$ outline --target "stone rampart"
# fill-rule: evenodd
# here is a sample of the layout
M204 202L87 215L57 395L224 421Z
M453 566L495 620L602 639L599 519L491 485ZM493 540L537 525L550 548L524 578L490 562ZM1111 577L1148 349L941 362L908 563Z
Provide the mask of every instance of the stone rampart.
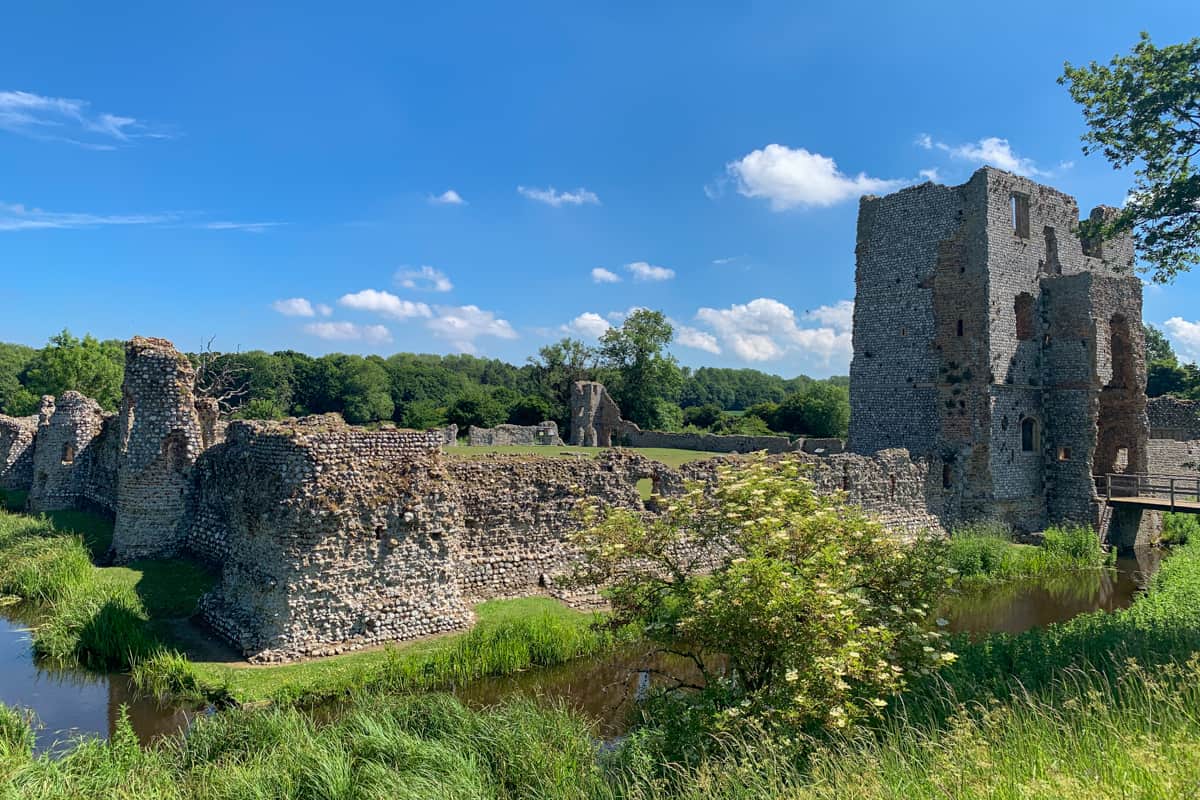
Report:
M38 416L33 416L18 418L0 415L0 489L28 491L31 487L33 480L33 471L34 441L38 425Z
M484 428L477 426L471 426L468 431L468 442L470 446L562 446L563 442L559 435L557 425L554 421L545 421L537 425L525 426L502 424L492 428Z
M638 448L666 448L721 453L746 453L764 451L775 454L793 450L793 440L785 436L761 435L732 435L691 432L672 432L643 430L633 423L627 421L622 423L616 443Z

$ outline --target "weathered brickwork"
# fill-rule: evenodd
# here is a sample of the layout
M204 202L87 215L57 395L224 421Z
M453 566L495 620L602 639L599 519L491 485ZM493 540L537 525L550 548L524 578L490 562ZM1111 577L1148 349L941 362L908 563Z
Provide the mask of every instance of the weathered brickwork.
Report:
M33 457L33 479L28 500L29 508L35 512L85 507L96 490L91 471L98 449L93 446L105 426L106 416L98 403L75 391L68 391L55 400L51 397L43 400Z
M1141 325L1141 285L1132 275L1133 245L1127 236L1099 245L1081 242L1077 234L1079 214L1074 198L1019 176L984 167L962 186L948 187L927 183L882 198L864 197L859 215L849 449L866 454L894 446L941 459L946 495L957 497L951 518L999 518L1025 530L1037 530L1058 521L1098 522L1099 508L1093 477L1113 470L1145 470L1148 430L1145 412L1145 365Z
M1150 399L1147 406L1150 429L1150 437L1148 451L1148 472L1160 475L1186 475L1200 471L1200 402L1183 400L1165 396Z
M0 489L19 490L27 491L31 487L33 480L33 472L34 440L38 425L38 416L17 418L0 415Z
M192 466L204 447L205 438L214 439L209 409L205 409L208 426L202 426L193 390L195 376L191 363L166 340L135 336L126 346L125 372L119 430L117 507L113 539L113 557L122 562L142 558L166 558L179 554L187 531L186 513Z
M558 431L557 424L553 421L545 421L536 425L526 426L502 424L492 428L485 428L472 425L468 431L468 442L470 446L562 446L563 442Z

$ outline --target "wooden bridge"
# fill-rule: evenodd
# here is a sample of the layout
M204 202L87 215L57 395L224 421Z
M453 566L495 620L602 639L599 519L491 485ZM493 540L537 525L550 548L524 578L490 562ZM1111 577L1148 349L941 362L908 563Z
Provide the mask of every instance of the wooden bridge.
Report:
M1108 474L1097 481L1108 505L1112 507L1132 507L1164 511L1192 513L1200 514L1200 477L1176 476L1162 476L1139 474Z

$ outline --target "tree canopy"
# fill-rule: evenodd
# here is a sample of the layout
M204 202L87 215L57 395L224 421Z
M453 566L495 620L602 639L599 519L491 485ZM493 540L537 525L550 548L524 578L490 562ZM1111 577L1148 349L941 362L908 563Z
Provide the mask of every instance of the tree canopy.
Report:
M1107 236L1130 231L1155 281L1163 284L1200 262L1200 173L1195 162L1200 153L1200 39L1157 48L1145 32L1129 55L1117 55L1105 66L1094 61L1082 67L1066 63L1059 82L1066 85L1073 99L1082 106L1088 130L1083 137L1085 154L1100 151L1119 170L1136 164L1135 182L1122 209L1112 219L1087 221L1082 226L1084 236Z

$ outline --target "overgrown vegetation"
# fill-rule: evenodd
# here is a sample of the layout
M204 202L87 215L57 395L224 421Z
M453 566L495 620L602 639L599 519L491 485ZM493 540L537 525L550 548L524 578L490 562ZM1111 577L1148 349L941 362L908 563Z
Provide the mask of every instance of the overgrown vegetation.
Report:
M1169 545L1181 545L1193 541L1200 542L1200 516L1191 514L1166 512L1163 515L1163 528L1161 536L1162 543Z
M1116 552L1105 550L1094 530L1086 526L1055 526L1045 530L1042 545L1022 545L1013 542L1011 529L1001 523L983 522L961 527L953 531L948 544L948 561L960 577L969 581L1010 579L1045 575L1064 570L1095 568L1110 562Z

